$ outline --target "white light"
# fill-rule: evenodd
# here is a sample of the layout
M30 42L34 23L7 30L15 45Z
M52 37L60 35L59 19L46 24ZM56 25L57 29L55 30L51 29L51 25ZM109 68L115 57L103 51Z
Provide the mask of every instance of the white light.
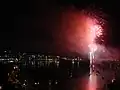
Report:
M2 86L0 86L0 90L2 90Z
M74 64L74 61L72 61L72 64Z
M116 79L112 79L112 84L115 80Z
M55 83L56 84L58 84L57 79Z
M12 63L14 61L9 61Z
M49 85L51 85L51 80L49 80Z
M57 64L59 64L59 61L57 61Z
M14 68L15 70L15 67Z

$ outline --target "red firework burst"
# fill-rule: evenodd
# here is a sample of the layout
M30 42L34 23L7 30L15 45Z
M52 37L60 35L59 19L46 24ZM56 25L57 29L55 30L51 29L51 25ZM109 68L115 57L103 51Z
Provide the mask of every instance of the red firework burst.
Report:
M100 17L95 14L97 13L85 11L83 13L85 16L86 20L85 24L86 22L86 26L87 34L89 41L88 39L89 43L93 43L94 42L95 44L97 38L98 39L99 37L99 40L103 41L103 38L100 37L103 37L104 33L103 35L104 31L103 33L104 21L104 20L100 18Z
M80 53L80 50L84 55L86 52L86 55L89 51L88 45L94 42L95 43L99 41L103 41L103 38L100 37L103 37L104 33L104 28L103 30L104 25L104 21L101 17L97 16L96 11L95 13L88 10L80 10L82 11L74 10L67 10L66 12L65 10L63 14L62 12L62 16L60 29L61 29L59 34L58 33L57 31L57 36L59 35L59 39L58 37L57 42L59 42L60 47L62 47L62 46L66 48L67 48L67 50Z

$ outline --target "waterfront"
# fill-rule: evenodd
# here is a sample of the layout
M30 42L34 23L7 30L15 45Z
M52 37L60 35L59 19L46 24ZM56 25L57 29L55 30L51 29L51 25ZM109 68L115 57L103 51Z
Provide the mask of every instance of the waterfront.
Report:
M85 61L79 61L72 63L72 61L62 60L61 61L58 67L56 63L52 63L46 66L42 64L38 66L39 65L32 65L26 64L28 65L15 63L1 64L1 86L5 87L5 88L11 85L17 89L20 90L87 90L89 77L90 77L89 72L89 62ZM113 79L115 79L115 77L118 81L120 74L119 75L120 67L120 62L112 63L114 62L105 62L102 64L103 63L96 65L96 72L97 82L98 86L96 90L106 90L107 84L112 83Z

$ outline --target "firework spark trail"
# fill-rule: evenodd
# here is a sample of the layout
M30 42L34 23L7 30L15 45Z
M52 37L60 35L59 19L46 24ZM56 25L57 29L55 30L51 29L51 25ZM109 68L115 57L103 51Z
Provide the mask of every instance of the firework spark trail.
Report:
M97 44L95 42L96 38L101 36L102 34L102 29L101 25L100 25L96 22L98 22L96 19L90 18L87 23L88 25L88 26L90 33L88 34L90 39L90 42L88 46L90 50L89 55L90 55L89 59L90 57L90 71L89 84L89 88L87 89L92 90L96 90L97 86L97 78L95 72L95 64L94 66L95 62L95 53L97 50Z

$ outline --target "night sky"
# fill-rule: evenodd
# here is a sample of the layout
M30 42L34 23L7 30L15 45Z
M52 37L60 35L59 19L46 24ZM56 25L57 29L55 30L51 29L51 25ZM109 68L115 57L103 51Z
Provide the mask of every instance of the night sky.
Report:
M107 42L107 45L115 47L119 47L120 45L120 34L119 36L120 30L120 17L120 7L119 2L112 1L108 0L104 0L100 2L90 2L90 0L86 1L87 0L15 0L12 2L4 2L3 13L3 17L0 17L3 19L2 24L0 35L0 42L1 40L0 49L2 50L6 49L10 49L16 51L38 52L48 52L57 53L59 50L59 46L56 45L56 41L55 40L57 35L53 35L55 34L59 31L60 17L60 12L65 9L73 6L77 9L80 9L88 7L90 5L92 5L98 8L103 8L101 9L106 15L107 13L107 19L106 19L109 23L109 37L106 42Z

